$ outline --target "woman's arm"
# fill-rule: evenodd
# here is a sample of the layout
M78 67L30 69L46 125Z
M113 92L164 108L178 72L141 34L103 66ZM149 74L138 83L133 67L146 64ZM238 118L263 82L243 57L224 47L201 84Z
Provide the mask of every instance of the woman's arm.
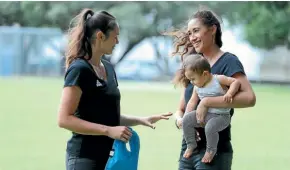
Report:
M175 113L175 120L176 118L175 123L176 126L179 130L182 126L182 119L185 112L185 97L184 99L185 93L185 88L183 88L180 98L180 100L178 108Z
M75 110L76 110L79 103L82 92L80 88L76 86L71 86L73 87L65 87L63 90L59 109L58 114L58 123L59 127L67 129L80 134L89 135L107 135L108 133L108 127L103 125L93 123L80 119L75 116L74 115Z
M147 117L139 117L133 116L121 115L120 122L121 125L124 126L131 126L142 125L150 127L154 129L155 129L155 126L153 124L157 122L162 119L167 120L168 120L172 113L169 112L169 113L154 115Z
M183 88L180 98L179 106L178 107L175 113L175 117L177 120L182 118L185 112L185 97L184 99L185 92L185 88Z
M103 135L108 136L114 139L119 139L125 142L129 140L131 135L132 135L131 131L126 127L120 127L122 126L115 127L111 127L99 124L89 122L81 119L75 116L74 115L75 110L76 110L80 100L82 93L81 89L77 86L71 86L69 87L65 87L63 90L59 109L58 114L58 123L59 127L64 128L77 133L85 135Z
M141 119L140 117L130 116L125 115L121 115L120 121L120 125L125 126L133 126L140 125L140 119Z
M204 105L206 107L225 108L242 108L251 107L255 106L256 102L256 97L254 92L251 86L249 81L245 75L241 73L237 73L232 76L232 77L236 79L240 82L241 86L239 91L233 98L232 102L230 103L224 102L223 97L224 96L214 97L208 97L201 100L200 104Z

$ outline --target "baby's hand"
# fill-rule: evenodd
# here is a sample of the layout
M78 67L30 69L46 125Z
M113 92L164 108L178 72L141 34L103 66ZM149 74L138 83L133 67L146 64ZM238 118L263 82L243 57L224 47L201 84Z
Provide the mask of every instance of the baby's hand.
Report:
M204 126L205 122L205 118L208 110L208 108L206 108L203 104L199 104L197 108L196 113L197 122L203 126Z
M226 93L223 97L225 102L229 103L233 103L232 102L233 98L232 100L232 95L228 93Z

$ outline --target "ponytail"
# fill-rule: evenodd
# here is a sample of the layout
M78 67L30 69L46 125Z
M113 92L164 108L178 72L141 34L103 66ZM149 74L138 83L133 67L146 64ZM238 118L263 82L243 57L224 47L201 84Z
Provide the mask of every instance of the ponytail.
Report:
M81 13L74 18L75 22L73 26L68 32L68 42L69 40L68 48L65 55L66 57L66 70L72 62L77 58L80 57L84 57L87 53L89 56L89 60L92 56L92 50L89 39L86 35L86 23L94 14L94 12L90 9L83 9ZM87 16L91 15L89 18Z
M72 28L70 30L69 28L68 37L69 42L68 47L66 53L66 70L69 66L75 59L88 57L84 59L90 60L92 57L92 37L95 35L96 31L102 31L107 37L109 34L109 32L116 28L117 24L115 17L105 11L102 11L95 14L91 9L84 9L81 13L77 15L75 19L72 20L76 22L74 23Z

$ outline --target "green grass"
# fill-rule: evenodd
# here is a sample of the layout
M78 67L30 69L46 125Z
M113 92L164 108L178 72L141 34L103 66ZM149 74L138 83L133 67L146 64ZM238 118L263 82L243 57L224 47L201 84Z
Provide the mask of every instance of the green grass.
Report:
M1 148L0 153L0 170L61 170L65 169L64 163L66 142L70 135L68 131L58 128L56 121L57 111L63 82L62 79L8 78L9 79L0 79L0 125L1 133L0 144ZM257 103L254 108L242 109L237 109L232 122L232 134L234 150L233 170L288 170L290 166L290 130L289 126L290 114L290 87L257 85L253 85L257 96ZM176 129L172 118L168 121L163 121L157 124L156 130L152 130L144 127L137 127L135 128L140 136L141 144L139 170L177 170L179 152L181 140L181 132ZM178 104L180 90L172 88L170 84L156 84L128 83L120 82L120 86L122 94L122 113L133 115L148 115L161 112L174 111ZM138 87L139 89L134 89L131 87Z

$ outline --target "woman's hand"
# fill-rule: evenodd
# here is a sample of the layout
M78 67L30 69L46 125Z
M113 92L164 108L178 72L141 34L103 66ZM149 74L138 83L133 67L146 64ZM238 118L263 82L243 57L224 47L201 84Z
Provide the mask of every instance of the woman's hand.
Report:
M113 139L117 139L122 141L124 142L128 142L130 139L132 135L132 133L130 129L128 127L124 126L116 126L114 127L108 127L108 132L107 136Z
M176 125L178 129L182 129L182 125L183 119L181 118L177 119L176 120Z
M150 127L153 129L155 129L155 126L152 124L154 124L160 120L168 120L170 116L172 116L173 113L169 112L168 113L156 115L151 116L142 118L139 119L139 123L142 125Z

